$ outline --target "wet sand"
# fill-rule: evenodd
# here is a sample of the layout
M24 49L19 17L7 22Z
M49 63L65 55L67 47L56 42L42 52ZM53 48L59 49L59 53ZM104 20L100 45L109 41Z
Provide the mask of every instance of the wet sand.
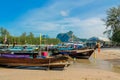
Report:
M94 58L94 53L89 60L79 59L81 60L75 60L77 61L64 70L50 70L48 71L40 69L42 68L36 67L22 67L12 68L8 68L0 67L0 80L120 80L120 49L115 49L109 48L111 49L102 49L100 53L97 52L97 50L95 51L96 55L96 58Z
M120 59L120 48L105 48L101 49L100 55L97 51L96 49L95 54L96 52L98 57L97 58L106 60L107 59Z

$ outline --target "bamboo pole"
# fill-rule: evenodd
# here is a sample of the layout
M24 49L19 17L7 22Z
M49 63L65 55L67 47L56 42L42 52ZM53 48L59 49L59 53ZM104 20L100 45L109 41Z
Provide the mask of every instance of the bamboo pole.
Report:
M41 47L42 36L40 32L40 45Z

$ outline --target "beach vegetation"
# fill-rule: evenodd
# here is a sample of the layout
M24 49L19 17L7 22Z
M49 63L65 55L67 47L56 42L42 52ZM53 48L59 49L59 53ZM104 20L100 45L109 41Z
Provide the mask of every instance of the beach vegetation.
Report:
M112 41L120 43L120 6L117 7L113 7L107 10L107 15L106 19L104 19L106 27L107 30L103 33L108 35L108 36Z

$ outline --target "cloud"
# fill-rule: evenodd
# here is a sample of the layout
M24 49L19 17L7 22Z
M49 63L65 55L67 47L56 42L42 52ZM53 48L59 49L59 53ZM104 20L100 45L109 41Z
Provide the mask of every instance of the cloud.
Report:
M56 33L57 34L61 32L66 32L70 30L74 32L77 36L82 38L86 38L94 36L103 36L103 34L102 34L105 29L104 30L105 26L102 24L104 24L99 17L88 17L84 19L81 19L79 15L73 16L69 15L74 8L81 8L79 7L84 6L94 1L95 0L84 1L86 0L80 1L82 0L75 0L77 1L71 0L65 0L64 2L62 1L57 2L57 1L44 7L40 8L36 8L29 11L20 17L19 18L15 23L14 21L14 26L15 26L19 27L21 31L27 32L40 33L47 34L52 37L56 37ZM20 32L18 31L20 30L16 29L17 32ZM69 3L69 4L66 3L70 2Z
M68 31L71 30L78 36L83 38L87 38L95 36L102 36L103 37L104 36L103 33L105 30L104 22L99 18L94 18L96 17L92 18L88 18L83 20L78 18L67 18L58 22L59 25L60 23L63 28L64 26L64 29Z
M68 16L68 13L66 11L62 11L60 12L61 16Z

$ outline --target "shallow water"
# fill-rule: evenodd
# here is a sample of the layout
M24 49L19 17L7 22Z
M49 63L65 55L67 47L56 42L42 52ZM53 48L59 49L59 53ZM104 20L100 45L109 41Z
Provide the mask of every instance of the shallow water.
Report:
M120 62L118 61L119 62L113 61L112 62L108 60L103 61L105 60L95 59L92 57L89 58L91 59L77 59L73 64L71 67L74 68L87 68L96 69L100 69L114 72L119 73L120 73ZM114 63L116 64L113 64Z

